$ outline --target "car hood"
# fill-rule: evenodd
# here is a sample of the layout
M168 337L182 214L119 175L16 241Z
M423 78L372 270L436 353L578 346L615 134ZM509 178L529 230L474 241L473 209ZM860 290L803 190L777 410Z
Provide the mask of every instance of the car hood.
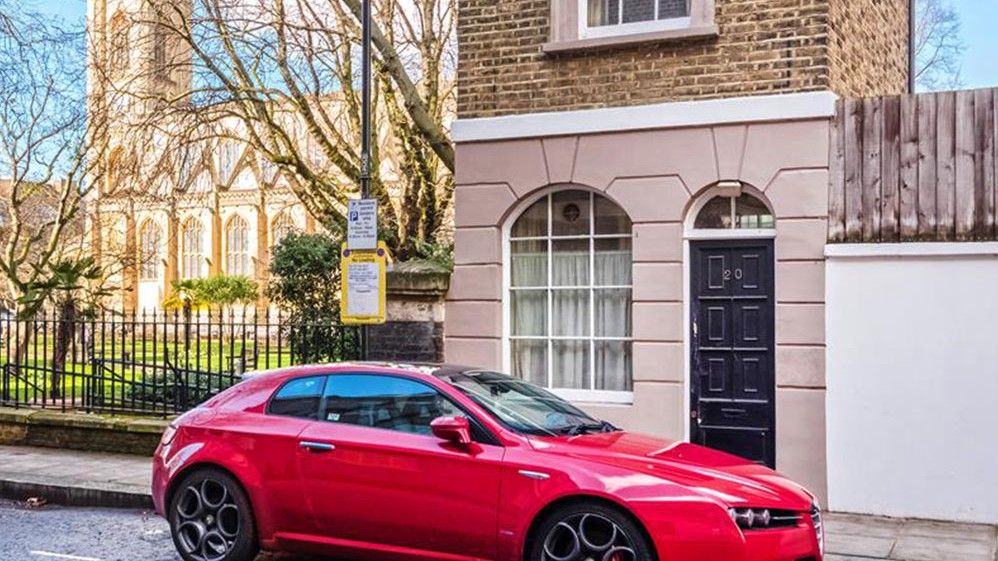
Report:
M775 471L733 455L696 445L627 432L615 432L570 437L533 437L530 443L540 452L566 456L619 468L632 470L683 486L697 493L715 498L730 506L746 506L803 511L809 510L814 500L811 494L801 486Z

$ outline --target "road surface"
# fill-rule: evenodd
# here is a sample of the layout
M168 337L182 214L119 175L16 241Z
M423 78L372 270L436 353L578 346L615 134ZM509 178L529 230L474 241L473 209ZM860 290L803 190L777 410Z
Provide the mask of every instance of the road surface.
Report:
M182 561L173 545L166 522L148 511L50 506L32 509L10 501L0 500L0 561ZM281 557L279 561L306 561L297 557ZM256 561L277 561L274 557L262 556Z

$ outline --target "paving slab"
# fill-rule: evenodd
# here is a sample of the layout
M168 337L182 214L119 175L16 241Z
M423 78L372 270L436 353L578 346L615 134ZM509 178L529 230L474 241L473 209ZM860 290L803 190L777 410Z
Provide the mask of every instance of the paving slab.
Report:
M151 466L149 458L138 456L29 447L0 446L0 497L22 501L30 497L40 497L54 503L76 506L151 508Z

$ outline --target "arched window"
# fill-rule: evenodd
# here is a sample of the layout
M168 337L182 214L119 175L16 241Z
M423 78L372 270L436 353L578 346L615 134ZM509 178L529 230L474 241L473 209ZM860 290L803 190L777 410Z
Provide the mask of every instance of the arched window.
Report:
M145 281L155 281L160 279L159 265L161 258L161 239L162 239L160 227L153 221L147 220L140 229L140 253L139 257L140 261L140 280Z
M182 233L182 267L181 275L185 279L199 278L203 276L203 271L202 267L204 262L203 253L203 228L200 221L192 218L185 222Z
M241 146L236 140L228 139L224 139L219 146L218 167L219 180L221 184L226 185L231 181L240 157L240 152Z
M299 230L289 212L282 212L273 220L271 231L272 246L277 245L284 237Z
M756 197L739 189L728 193L720 194L708 200L700 210L694 221L694 229L719 229L728 230L732 229L745 230L772 229L776 226L772 213L764 202Z
M259 164L261 177L260 178L262 183L267 186L273 186L278 179L279 169L277 165L267 157L261 155L258 160Z
M250 253L249 226L245 219L237 215L229 220L225 230L226 252L226 274L231 275L241 275L248 276L250 272Z
M115 77L123 75L127 70L129 65L130 47L129 43L130 41L129 35L130 27L128 19L124 12L118 11L111 19L110 26L110 44L109 55L110 73Z
M184 143L174 151L175 165L177 172L177 185L180 190L186 190L192 183L200 155L199 147L190 144Z
M122 179L123 153L123 149L119 146L112 150L108 159L107 168L105 179L105 193L111 193L119 189L119 184Z
M510 233L509 333L512 374L545 387L570 390L630 391L632 387L631 297L632 273L632 228L630 219L620 207L602 195L580 190L565 190L546 195L525 210L513 224Z

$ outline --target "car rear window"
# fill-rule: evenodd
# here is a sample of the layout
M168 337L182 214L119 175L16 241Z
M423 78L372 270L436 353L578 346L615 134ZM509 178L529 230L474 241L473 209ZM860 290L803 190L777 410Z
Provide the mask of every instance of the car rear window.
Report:
M325 376L310 377L294 379L285 383L272 399L268 407L269 414L317 420L319 415L319 409L326 378Z

